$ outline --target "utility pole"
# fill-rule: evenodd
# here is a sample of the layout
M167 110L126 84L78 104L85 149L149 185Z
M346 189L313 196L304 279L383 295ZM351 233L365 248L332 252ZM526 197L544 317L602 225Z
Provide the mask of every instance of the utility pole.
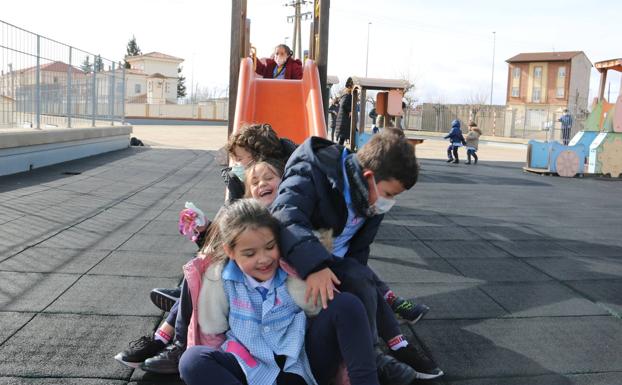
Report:
M293 0L289 3L284 5L294 7L295 11L295 14L287 17L288 23L293 23L294 27L292 39L292 49L295 58L302 59L301 20L309 20L313 18L312 12L301 12L301 5L307 4L311 2L307 0Z
M492 66L491 84L490 99L490 103L491 107L493 103L493 99L494 79L494 68L495 58L496 38L496 33L497 32L493 31L493 47Z
M371 22L368 22L367 35L367 42L366 57L365 76L366 78L368 75L368 68L369 50L369 46L370 28Z

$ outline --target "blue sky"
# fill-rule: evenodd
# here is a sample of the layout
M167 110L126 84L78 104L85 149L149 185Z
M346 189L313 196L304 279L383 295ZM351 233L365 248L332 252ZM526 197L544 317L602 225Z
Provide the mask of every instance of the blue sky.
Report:
M464 1L374 0L332 0L330 17L329 72L343 80L350 75L364 76L368 25L370 21L369 77L405 78L415 81L419 101L462 103L475 94L490 96L493 41L492 31L496 32L495 71L493 97L495 103L504 104L507 78L507 58L521 52L583 50L592 62L622 57L619 28L616 24L616 16L622 15L622 1L599 1L597 6L584 1ZM111 59L121 59L130 36L135 35L143 52L158 51L185 58L184 70L189 86L193 83L202 87L225 87L228 81L230 1L168 0L137 0L131 1L109 0L103 4L72 0L52 2L37 0L21 0L2 10L1 19L24 28L89 51L98 52ZM286 23L286 16L293 12L293 8L282 6L287 0L248 0L248 15L251 19L251 40L261 55L269 55L273 46L286 40L291 45L292 25ZM616 97L620 84L620 75L610 76L612 96ZM303 47L308 43L308 23L303 25ZM597 88L598 77L594 69L591 84L592 91Z

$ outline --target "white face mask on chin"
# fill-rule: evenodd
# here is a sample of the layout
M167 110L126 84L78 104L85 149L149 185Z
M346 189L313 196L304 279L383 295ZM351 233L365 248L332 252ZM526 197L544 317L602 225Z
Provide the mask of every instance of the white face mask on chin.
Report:
M372 215L379 215L387 213L395 204L397 200L384 197L379 194L375 178L374 176L374 182L373 184L377 198L375 203L369 206L369 210Z
M280 66L284 65L287 60L287 58L282 56L275 56L275 62L276 62L278 66Z

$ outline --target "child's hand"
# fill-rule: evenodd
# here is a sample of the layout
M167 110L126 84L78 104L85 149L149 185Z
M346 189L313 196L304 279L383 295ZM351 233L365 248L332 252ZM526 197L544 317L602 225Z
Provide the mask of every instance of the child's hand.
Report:
M324 269L308 275L306 280L307 286L305 297L305 302L309 302L310 297L312 299L312 303L316 306L318 297L319 296L321 300L323 309L326 309L328 305L328 301L334 298L335 285L339 285L341 283L334 273L328 268L324 268Z

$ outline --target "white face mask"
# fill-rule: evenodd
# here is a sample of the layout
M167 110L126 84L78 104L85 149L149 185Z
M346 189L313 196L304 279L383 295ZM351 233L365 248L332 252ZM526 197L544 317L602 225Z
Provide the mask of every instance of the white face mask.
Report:
M284 65L287 60L287 58L282 56L277 56L279 55L275 56L275 62L276 62L278 66L280 66Z
M395 199L392 199L384 197L379 194L375 178L374 176L374 187L377 198L374 204L370 205L369 209L372 215L379 215L387 213L394 205L396 203Z
M231 168L231 170L240 180L240 181L244 182L245 178L245 169L243 165L239 163L235 163Z

